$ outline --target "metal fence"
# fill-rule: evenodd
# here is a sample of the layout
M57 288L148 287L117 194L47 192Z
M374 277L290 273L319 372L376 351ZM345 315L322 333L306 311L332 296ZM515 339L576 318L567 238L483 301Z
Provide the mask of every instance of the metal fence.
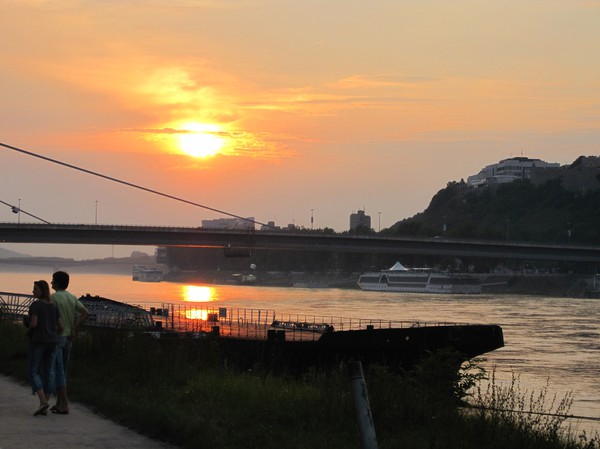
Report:
M6 292L0 292L0 319L9 319L13 320L17 319L21 319L25 316L28 315L29 307L35 299L32 295L28 295Z
M370 329L384 329L450 325L461 325L457 323L438 322L399 321L380 319L356 319L352 318L283 313L277 313L273 310L218 307L186 303L178 304L168 303L132 305L96 297L82 297L81 299L90 314L84 325L98 327L123 328L135 328L153 332L159 335L165 332L169 332L192 337L208 333L237 338L267 339L274 338L289 340L317 340L325 333L337 331L348 331ZM30 295L0 292L0 319L20 320L28 314L28 309L34 298Z

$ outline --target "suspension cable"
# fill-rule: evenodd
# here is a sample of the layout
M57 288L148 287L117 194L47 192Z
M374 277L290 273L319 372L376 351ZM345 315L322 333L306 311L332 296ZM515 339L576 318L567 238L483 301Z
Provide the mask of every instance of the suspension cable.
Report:
M1 203L10 207L13 213L21 213L21 212L31 217L41 221L47 224L51 224L51 223L43 219L32 214L27 212L21 208L17 206L13 205L10 204L1 200L0 199L0 203Z
M225 215L242 220L267 227L271 227L270 225L221 210L204 205L188 200L135 184L112 177L96 172L51 158L0 142L0 146L23 154L41 159L56 164L102 178L111 181L144 191L170 199L198 207Z

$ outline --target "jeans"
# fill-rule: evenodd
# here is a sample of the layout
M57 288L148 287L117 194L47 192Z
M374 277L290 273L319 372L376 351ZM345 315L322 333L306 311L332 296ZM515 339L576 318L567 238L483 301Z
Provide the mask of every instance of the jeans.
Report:
M52 390L53 393L55 393L57 388L66 386L67 374L67 364L69 359L72 343L67 336L59 336L59 340L55 357L55 368L56 372L55 381L55 386Z
M30 345L30 352L29 375L34 393L40 390L51 393L55 382L55 361L58 344L56 342L50 343L40 343L32 342Z
M64 337L60 336L59 339L59 343L61 343L62 347L62 356L65 375L65 380L67 376L68 361L69 363L71 349L72 347L72 341L70 336L68 337Z

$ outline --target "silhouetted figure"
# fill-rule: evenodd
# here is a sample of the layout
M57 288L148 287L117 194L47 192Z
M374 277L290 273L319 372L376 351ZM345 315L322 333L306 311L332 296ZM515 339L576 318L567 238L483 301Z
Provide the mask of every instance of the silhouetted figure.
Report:
M69 274L63 271L56 271L52 277L52 288L56 291L51 296L52 301L57 305L64 324L64 329L59 337L58 349L56 353L56 389L57 401L55 406L51 409L53 413L62 414L69 414L69 408L67 390L67 378L68 364L73 341L76 337L79 328L89 315L88 311L76 296L66 290L68 288L70 280Z
M34 415L46 415L49 406L48 401L52 391L55 380L55 362L59 339L58 334L64 330L58 307L50 300L50 289L46 280L34 281L32 294L36 299L29 308L30 346L29 374L33 390L38 396L40 404Z

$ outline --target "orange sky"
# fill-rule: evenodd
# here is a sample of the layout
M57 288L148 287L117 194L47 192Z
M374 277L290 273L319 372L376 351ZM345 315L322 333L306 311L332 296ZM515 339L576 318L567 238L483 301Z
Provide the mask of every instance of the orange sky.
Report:
M309 227L312 208L315 226L347 230L350 213L365 209L377 231L380 211L382 229L425 209L433 194L453 180L460 180L503 158L520 155L566 164L583 155L599 155L600 129L600 2L595 0L502 1L376 0L369 2L349 0L248 0L100 1L0 0L0 142L241 216ZM149 195L0 148L1 200L15 205L20 198L23 209L54 223L90 223L95 219L97 200L99 223L196 226L217 214ZM37 245L26 252L84 257L83 251ZM15 221L15 215L6 207L0 209L0 221ZM184 152L219 151L211 157L194 157Z

